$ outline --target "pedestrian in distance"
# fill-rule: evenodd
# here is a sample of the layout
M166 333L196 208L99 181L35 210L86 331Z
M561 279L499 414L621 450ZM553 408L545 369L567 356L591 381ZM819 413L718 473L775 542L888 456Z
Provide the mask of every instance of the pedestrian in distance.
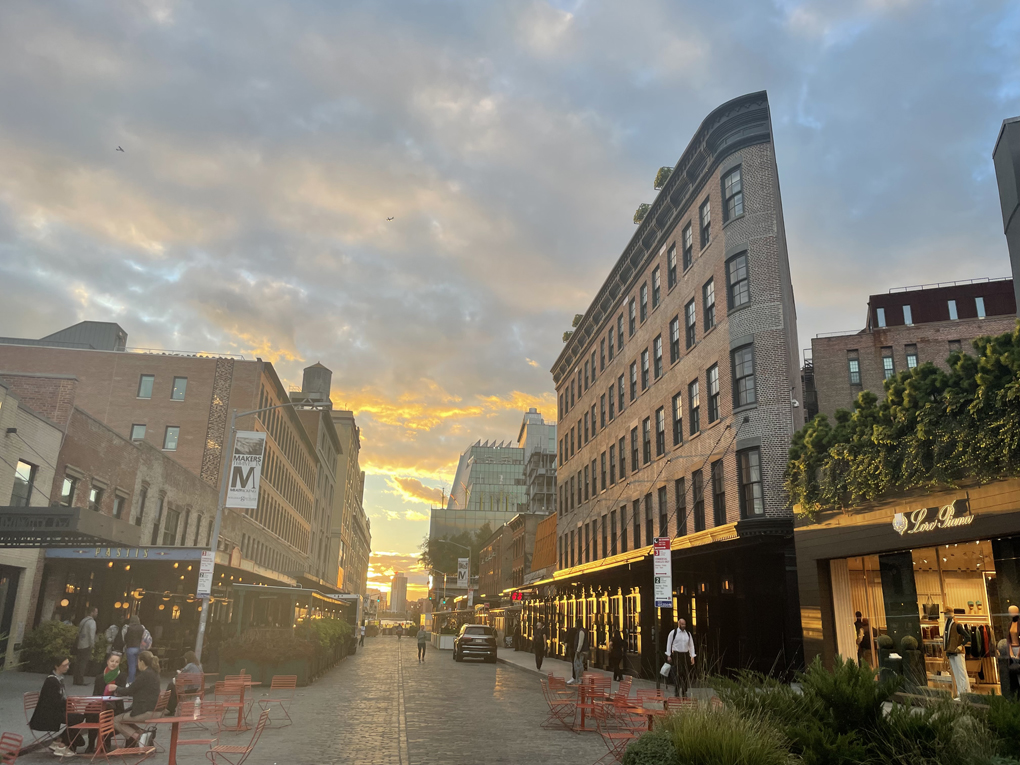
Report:
M579 619L576 624L575 631L573 665L573 676L571 680L567 681L570 685L578 682L584 671L586 664L588 651L590 650L590 643L589 632L584 626L583 621Z
M667 661L672 665L675 681L675 697L686 697L690 683L690 679L696 656L693 637L686 629L686 621L682 618L677 621L677 627L668 634L666 645Z
M612 638L610 639L609 662L609 667L613 674L613 680L620 682L623 678L622 664L624 657L625 642L619 629L614 628Z
M858 664L862 667L866 665L871 667L872 663L872 657L871 653L872 643L872 631L868 617L863 617L857 631Z
M428 639L428 635L423 626L420 626L416 636L417 638L418 660L420 664L425 661L426 648Z
M91 657L96 638L97 627L96 620L99 608L91 607L79 625L76 647L77 648L74 675L74 685L86 685L85 676L91 661Z
M575 653L576 639L576 627L571 626L567 630L564 638L565 652L565 660L573 666L573 662ZM572 680L576 682L578 678L576 674L572 674Z
M399 642L401 640L403 631L401 625L396 626L396 634Z
M127 680L129 684L135 681L138 657L141 651L148 650L151 646L152 639L147 629L142 625L138 616L132 616L125 632L124 643L128 667Z
M360 625L360 636L358 646L363 648L365 639L366 631L366 626L364 622Z
M537 670L541 670L546 651L547 635L546 627L543 621L539 620L536 624L534 631L533 642L533 649Z
M157 704L160 692L159 661L148 649L137 653L137 673L135 681L123 685L118 684L112 694L118 696L128 696L132 698L132 706L130 710L114 717L114 726L117 732L125 737L128 748L136 747L141 730L138 724L147 721L152 717Z
M75 725L85 721L84 715L66 712L67 695L62 681L70 666L70 659L66 655L57 657L50 673L44 681L37 704L29 723L29 728L36 731L58 732L64 724ZM50 750L58 757L73 757L79 741L79 734L75 733L73 738L66 727L61 735L49 744Z

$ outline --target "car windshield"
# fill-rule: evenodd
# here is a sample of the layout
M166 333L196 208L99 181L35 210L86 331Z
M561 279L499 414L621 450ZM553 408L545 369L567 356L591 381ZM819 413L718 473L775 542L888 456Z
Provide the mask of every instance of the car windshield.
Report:
M491 628L486 626L466 626L463 634L468 635L478 635L491 636L492 632Z

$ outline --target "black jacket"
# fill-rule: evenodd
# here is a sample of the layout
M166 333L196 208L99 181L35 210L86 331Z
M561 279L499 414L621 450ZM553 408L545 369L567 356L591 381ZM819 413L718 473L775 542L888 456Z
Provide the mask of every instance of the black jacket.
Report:
M159 675L154 669L150 667L136 674L135 682L125 686L118 685L115 691L115 695L132 697L133 701L131 711L132 716L153 711L156 707L161 687Z
M33 713L29 726L32 730L43 731L57 731L66 723L66 695L61 676L51 674L46 678L42 687L37 705Z
M140 624L130 624L126 631L124 643L125 649L130 648L139 648L146 628Z
M618 659L622 659L624 655L625 642L621 635L614 635L610 642L610 650L609 654L610 658Z
M535 629L533 639L533 649L535 653L540 653L544 654L546 650L547 635L547 631L545 627Z

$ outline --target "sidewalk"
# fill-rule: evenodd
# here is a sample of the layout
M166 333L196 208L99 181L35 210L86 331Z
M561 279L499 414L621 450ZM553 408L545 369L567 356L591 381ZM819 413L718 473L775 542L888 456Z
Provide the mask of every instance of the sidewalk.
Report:
M569 662L548 656L544 659L541 672L535 668L535 656L528 652L505 649L499 652L497 662L525 672L529 672L537 677L545 677L550 674L569 680L572 676L572 666ZM716 695L712 688L692 688L688 691L691 697L706 702ZM657 686L653 680L640 679L635 677L632 682L632 696L637 689L653 689ZM613 673L592 667L588 671L597 675L611 678ZM664 695L670 696L674 694L674 688L664 681L660 686L663 691Z

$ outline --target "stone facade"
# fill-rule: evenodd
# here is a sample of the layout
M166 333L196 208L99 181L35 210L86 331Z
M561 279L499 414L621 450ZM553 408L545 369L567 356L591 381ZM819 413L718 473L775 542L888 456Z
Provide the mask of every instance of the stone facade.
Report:
M338 436L340 451L337 460L337 480L331 514L329 558L338 562L337 586L346 592L364 595L367 581L367 573L371 550L371 526L363 507L365 473L360 467L360 429L356 424L353 412L345 410L332 410L331 415Z

